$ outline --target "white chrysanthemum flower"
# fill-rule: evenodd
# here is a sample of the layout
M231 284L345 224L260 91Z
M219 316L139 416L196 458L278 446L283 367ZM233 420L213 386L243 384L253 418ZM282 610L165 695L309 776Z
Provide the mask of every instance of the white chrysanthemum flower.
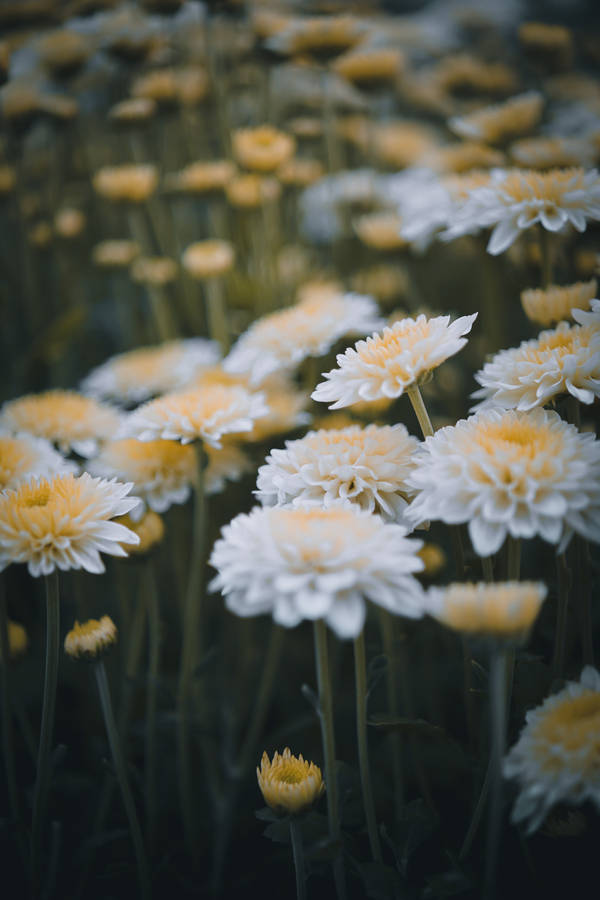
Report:
M55 450L51 443L44 439L26 433L14 436L0 433L0 490L12 488L34 476L50 477L56 474L76 473L78 468L76 464L67 460Z
M344 294L332 289L309 297L290 307L259 319L239 338L224 362L224 368L232 374L247 374L251 384L259 384L268 376L276 372L284 372L293 369L307 357L324 355L342 336L368 333L381 324L376 302L370 297L350 293Z
M431 587L428 592L428 613L449 627L466 635L518 643L522 643L527 637L536 619L547 592L545 585L539 582L509 582L489 583L481 582L476 584L468 583L454 583L442 588Z
M538 338L522 342L518 348L500 351L473 377L482 387L473 393L472 398L482 400L473 410L495 406L507 409L529 410L546 404L559 394L569 393L583 403L591 404L600 393L600 325L572 325L562 321L555 329L542 332Z
M486 228L493 228L487 248L491 255L501 254L513 243L523 230L530 228L537 223L546 230L556 233L570 223L578 232L585 232L587 220L600 220L600 176L597 170L584 171L580 168L568 169L557 169L544 173L526 170L493 171L489 185L473 189L443 237L448 240Z
M423 543L405 538L407 529L350 506L328 508L256 508L248 514L240 514L223 529L221 538L215 543L210 562L218 573L211 586L213 590L222 589L228 609L238 615L246 617L270 612L279 624L292 628L304 619L323 619L342 638L354 638L361 632L366 614L365 597L396 614L416 618L423 614L424 593L412 573L423 570L423 563L416 554Z
M600 325L600 299L595 298L590 301L590 310L580 309L575 309L572 311L572 315L576 322L584 326L595 326L597 329Z
M419 492L404 515L415 526L427 520L440 520L450 524L467 523L475 552L481 556L488 556L498 551L508 534L517 539L537 536L564 549L574 531L593 541L600 541L600 444L591 433L580 433L555 413L538 408L528 413L514 411L488 410L437 431L433 436L427 437L416 457L415 469L407 478L408 484Z
M175 440L185 444L200 440L214 447L220 447L223 435L251 431L254 421L269 412L262 394L250 392L239 386L229 386L214 384L184 392L168 394L144 404L129 415L125 420L119 437L135 437L142 441Z
M544 98L539 92L531 91L510 98L502 103L487 106L465 115L452 117L448 122L449 128L462 138L479 140L489 143L495 143L530 132L540 120L543 108Z
M551 285L544 289L528 289L521 292L521 302L523 309L529 320L544 327L548 327L559 322L574 318L574 311L589 311L592 302L600 302L595 300L597 292L597 282L595 278L587 282L580 282L568 285Z
M0 412L0 428L13 433L25 432L46 439L57 446L64 454L72 450L83 457L89 457L97 453L101 443L114 437L120 423L120 415L116 410L75 392L62 390L52 390L43 393L27 395L5 403Z
M35 577L49 574L55 570L83 569L92 573L104 573L104 566L100 557L100 552L115 556L128 556L121 544L138 544L140 539L130 529L109 520L129 512L138 502L137 497L126 497L133 485L91 477L87 472L76 478L73 474L57 475L50 479L33 479L14 490L0 492L0 572L11 563L27 563L30 574Z
M364 340L358 341L354 347L337 356L338 367L324 374L327 380L319 384L312 395L313 399L322 402L334 401L329 408L334 409L345 407L357 402L399 397L411 385L424 375L458 352L468 342L464 335L469 332L478 313L461 317L450 324L450 315L428 318L422 314L415 319L409 318L403 319Z
M552 808L559 803L578 806L589 800L600 810L600 673L589 665L583 669L579 682L569 682L562 691L545 699L541 705L526 714L526 723L517 742L511 749L504 761L503 771L506 778L518 780L519 794L512 813L513 823L526 823L526 830L529 835L539 828Z
M180 389L186 386L206 367L215 365L220 360L220 349L217 342L201 338L169 341L160 345L140 348L114 356L90 372L81 385L84 392L98 398L112 400L126 404L140 403L154 396Z
M392 426L369 425L365 428L355 424L341 429L311 431L302 439L286 442L285 449L273 449L266 460L266 464L259 469L256 494L264 505L308 505L328 507L341 499L390 521L400 521L410 492L405 480L412 467L412 457L420 442L409 435L403 424Z

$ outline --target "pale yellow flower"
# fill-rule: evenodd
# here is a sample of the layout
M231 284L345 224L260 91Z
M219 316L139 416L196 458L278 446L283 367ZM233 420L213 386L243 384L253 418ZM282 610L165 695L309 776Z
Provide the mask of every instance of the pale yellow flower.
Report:
M487 637L498 640L521 643L525 641L536 619L547 592L543 584L535 582L511 582L489 583L481 582L477 584L456 583L443 588L430 588L428 595L430 604L428 613L449 627L470 636Z
M182 264L184 269L195 279L199 280L216 277L224 274L232 268L235 258L234 248L228 241L212 239L193 243L187 247L182 256Z
M285 748L282 754L275 751L272 762L264 751L261 761L261 767L256 769L259 787L267 805L280 814L296 815L312 807L326 790L319 767L312 763L304 760L301 754L297 757L293 756L289 748Z
M117 629L113 621L108 615L104 615L100 620L91 619L81 624L76 621L72 630L67 633L64 644L65 653L75 659L95 660L102 656L117 642Z
M580 282L569 285L551 285L544 289L527 289L521 293L521 301L524 312L531 321L544 327L572 318L572 311L576 309L587 311L590 307L590 301L597 297L597 282L595 278L587 282Z
M233 132L232 139L233 153L239 164L247 169L263 173L273 172L294 155L296 145L293 137L269 125L264 125L256 128L246 129L239 129Z

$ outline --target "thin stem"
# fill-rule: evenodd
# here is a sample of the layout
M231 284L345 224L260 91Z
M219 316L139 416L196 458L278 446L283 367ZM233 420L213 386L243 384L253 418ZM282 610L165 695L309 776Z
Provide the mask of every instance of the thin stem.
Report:
M7 781L10 815L16 831L17 843L25 865L27 857L25 836L22 822L16 773L13 723L10 699L10 652L8 632L8 623L4 579L0 583L0 653L2 688L2 701L1 706L3 753Z
M34 792L31 843L31 873L34 887L39 884L39 868L42 840L42 834L47 805L51 768L51 754L55 714L59 658L60 630L60 614L58 580L57 570L46 576L46 654L42 716L38 754L36 780Z
M519 581L520 575L521 539L515 538L509 535L507 539L507 581Z
M138 870L142 899L147 900L151 895L151 884L141 831L132 793L128 782L126 764L113 711L104 663L101 659L94 663L94 670L109 743L117 778L122 795L132 837Z
M562 677L565 661L566 635L568 616L568 608L570 581L570 575L566 559L566 553L557 555L556 561L558 588L558 603L553 662L553 673L555 678Z
M575 545L577 556L577 566L579 589L580 617L581 636L583 660L584 665L594 665L593 628L591 605L591 568L589 543L578 534L575 538Z
M177 329L172 319L171 310L169 304L169 299L163 287L147 283L146 287L148 292L156 332L159 342L165 342L174 339L177 335Z
M146 709L145 791L147 808L147 834L149 847L153 846L156 837L157 817L157 799L156 795L157 775L157 692L160 657L160 613L155 579L156 574L152 561L148 560L146 566L146 599L148 606L149 637Z
M451 542L452 541L455 563L456 576L459 581L465 580L465 568L464 553L460 525L454 525L450 527Z
M463 860L468 856L474 839L480 824L484 809L486 804L489 791L491 775L491 760L488 764L484 780L478 800L466 834L458 856L459 861Z
M183 616L183 636L177 700L177 741L179 785L185 837L189 853L194 854L197 844L197 820L193 793L192 774L190 719L191 685L198 652L198 631L200 627L201 595L206 539L206 500L204 488L204 474L206 463L206 453L202 444L199 440L196 444L197 466L197 479L194 497L194 514L190 569Z
M301 829L297 819L293 815L290 819L290 834L294 861L296 881L296 890L297 900L306 900L306 880L304 858L303 842Z
M367 720L367 686L364 629L354 641L355 682L356 694L356 720L358 749L361 785L371 852L375 862L382 862L381 849L377 827L368 755Z
M417 417L420 427L424 437L430 436L434 434L434 430L424 403L422 397L418 384L414 381L406 390L414 411Z
M335 745L332 696L329 668L326 625L322 619L314 622L314 636L321 730L325 768L329 830L332 841L339 843L341 838L335 765ZM334 864L334 873L337 896L341 900L347 896L342 858L339 849Z
M463 663L463 684L465 711L465 716L468 740L469 747L473 748L475 741L475 723L472 688L472 655L466 638L463 636L461 640Z
M230 340L224 292L224 285L221 277L209 277L204 280L204 287L206 299L206 315L210 337L221 345L224 355L228 352L230 345Z
M491 583L494 581L493 566L492 557L481 557L481 562L483 575L484 579L487 583Z
M379 607L381 631L384 651L387 660L386 677L389 713L392 718L397 718L399 711L397 684L399 667L398 662L398 651L399 639L397 618L386 610ZM401 817L404 797L404 783L402 763L403 748L399 732L393 728L390 735L390 744L392 756L392 773L394 792L394 808L396 821L399 822Z
M495 647L492 652L490 672L490 709L491 743L490 766L491 777L489 819L487 839L483 896L484 900L492 900L496 895L498 862L503 814L502 779L502 760L505 753L507 701L507 652L501 647Z

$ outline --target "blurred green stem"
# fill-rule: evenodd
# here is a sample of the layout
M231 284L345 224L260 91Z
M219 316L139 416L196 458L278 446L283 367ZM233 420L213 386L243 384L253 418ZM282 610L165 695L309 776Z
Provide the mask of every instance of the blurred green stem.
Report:
M378 607L384 654L387 659L386 677L389 713L392 718L396 718L399 713L398 694L397 685L399 674L398 656L400 639L397 618L386 610ZM392 755L392 771L394 794L394 808L396 821L399 822L401 818L404 799L404 783L402 763L403 748L399 732L393 728L390 735L390 744Z
M354 642L355 683L356 695L356 721L359 762L361 783L367 828L372 856L375 862L382 862L381 848L377 828L377 824L369 765L368 750L367 721L367 685L364 628Z
M206 528L206 499L204 485L204 475L207 462L206 452L201 441L195 443L197 467L197 478L194 495L194 513L192 543L189 565L189 575L183 615L183 635L177 699L177 754L180 796L186 844L190 854L195 855L198 837L195 796L193 790L190 723L191 687L197 659L202 598L201 593L205 560Z
M505 750L507 705L507 655L503 645L497 645L492 649L490 672L490 690L489 694L491 738L490 775L491 782L490 791L489 821L486 848L483 900L492 900L496 895L498 861L503 817L502 762Z
M60 634L60 616L58 572L55 570L45 577L47 622L46 627L46 655L42 717L38 755L36 779L34 792L31 843L31 874L35 892L39 883L39 871L43 828L47 805L51 768L51 755L55 714L59 658Z
M216 276L207 278L203 280L206 300L206 313L210 338L219 343L224 355L228 353L230 346L230 341L224 290L224 284L222 278Z
M117 778L122 795L132 837L138 870L141 896L146 900L151 897L151 884L141 831L133 797L128 781L126 764L113 711L107 677L103 659L94 662L94 670L109 743Z
M157 783L157 696L160 656L160 613L156 580L156 570L152 560L148 559L145 568L146 596L149 630L147 691L146 704L146 721L145 790L147 809L147 837L149 848L153 847L155 842L158 816L156 791Z
M540 224L538 226L538 232L540 252L541 283L543 289L547 289L551 285L553 274L551 237L548 231Z
M332 694L329 667L326 623L321 619L314 622L315 659L316 663L321 731L324 757L329 828L331 840L337 845L341 844L341 829L339 815L337 785L335 765L335 745ZM337 846L333 865L336 891L339 900L345 900L346 888L342 852L341 846Z
M306 900L306 882L303 845L303 840L301 828L297 818L290 816L290 835L293 853L296 881L296 890L297 900Z
M553 673L555 678L561 678L564 670L569 596L570 576L565 553L557 554L556 565L558 589L557 618L553 662Z
M434 431L428 414L417 382L414 382L407 387L406 391L419 423L424 438L433 435Z

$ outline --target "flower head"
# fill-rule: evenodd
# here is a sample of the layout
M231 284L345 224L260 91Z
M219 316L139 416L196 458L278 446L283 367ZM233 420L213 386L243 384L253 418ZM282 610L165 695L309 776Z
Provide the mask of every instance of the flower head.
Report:
M330 409L345 407L362 400L370 401L385 397L392 398L399 397L407 388L461 349L468 342L464 335L469 332L478 313L468 316L460 317L450 324L450 316L441 316L428 319L425 315L419 315L416 319L405 318L384 329L381 334L376 333L337 356L338 367L325 374L326 381L320 383L312 395L313 399L324 402L335 401L330 405Z
M342 638L357 637L363 626L366 612L364 597L397 614L415 618L423 615L423 592L412 573L422 570L423 565L417 554L422 542L406 539L406 529L351 506L337 506L328 508L256 508L248 514L239 514L223 531L213 550L210 563L218 572L211 589L222 589L227 607L242 617L272 612L275 622L291 628L304 619L323 619Z
M94 246L92 257L94 262L97 266L105 267L128 267L135 258L140 252L140 248L138 244L131 240L125 239L120 240L116 239L102 241Z
M11 563L27 563L30 574L35 577L49 574L57 568L61 570L82 569L92 573L101 573L105 570L99 552L117 556L127 556L122 544L138 544L140 538L125 527L110 520L130 511L139 501L134 497L127 497L132 485L92 477L86 472L77 478L71 474L57 475L50 479L33 479L14 490L3 491L0 495L0 572Z
M21 656L26 652L29 642L26 629L19 623L8 619L7 624L8 650L9 661L15 659ZM2 662L2 654L0 650L0 662Z
M239 338L224 362L225 369L232 373L246 373L253 384L260 384L269 374L291 370L308 356L320 356L326 353L337 340L345 335L367 333L380 323L375 301L369 297L353 294L344 294L334 289L313 297L309 296L290 307L259 319Z
M158 172L155 166L150 164L138 165L133 164L108 167L104 167L96 172L93 178L93 186L97 193L110 200L115 201L144 202L154 191L158 183Z
M267 414L268 409L261 393L251 393L241 386L211 385L177 393L170 393L140 406L124 420L120 437L135 437L142 441L175 440L185 444L200 440L215 447L220 447L222 437L227 434L251 431L254 420Z
M65 653L75 659L95 660L102 656L117 642L117 629L113 621L108 615L104 615L100 620L91 619L82 624L76 621L73 628L66 636L64 644Z
M114 400L125 404L138 403L151 397L185 387L206 367L216 365L221 354L217 343L203 338L191 339L170 341L156 346L143 347L112 357L88 374L82 383L82 390L96 397Z
M538 829L552 808L559 802L578 806L589 800L600 809L600 674L590 666L583 669L579 682L569 682L562 691L545 699L541 705L527 713L525 725L518 740L504 760L504 774L506 778L518 780L519 794L512 813L513 823L526 823L527 833L531 834Z
M211 161L199 161L190 164L170 178L170 185L177 190L189 193L205 193L223 189L232 179L236 173L235 165L227 160L213 160Z
M307 504L327 507L339 500L344 500L369 512L375 512L392 521L400 521L406 504L407 487L405 479L412 467L412 457L418 446L418 441L409 435L405 427L399 424L394 426L369 425L365 428L355 424L339 429L311 431L301 439L287 442L284 450L274 449L259 470L256 493L264 505L296 505Z
M527 289L521 293L521 302L524 312L530 320L544 327L569 319L573 317L573 310L589 310L591 301L597 296L597 282L595 278L587 282L580 282L565 286L551 285L545 289Z
M131 277L134 282L155 286L163 286L173 281L177 276L177 265L175 261L168 257L155 256L157 257L139 257L133 261L130 271Z
M232 139L233 153L239 164L248 169L264 173L273 172L281 165L289 160L294 154L296 145L293 137L269 125L264 125L256 128L239 129L233 132Z
M567 169L552 169L545 173L528 170L496 170L488 184L472 190L443 237L449 239L485 228L493 228L487 248L489 254L496 255L503 253L523 231L539 223L546 231L557 232L570 223L579 232L585 232L587 220L600 220L600 176L596 170L585 171L580 168Z
M324 793L325 789L320 768L312 762L305 761L301 754L297 757L293 756L289 748L285 748L281 755L276 750L271 761L265 751L261 760L261 767L256 769L259 786L264 799L268 806L278 813L296 815L312 807Z
M76 464L68 461L45 439L26 434L14 436L0 434L0 490L14 488L23 481L35 476L49 477L55 474L78 471Z
M507 409L530 410L537 406L543 406L559 394L569 393L583 403L591 404L600 393L600 328L598 324L576 325L561 322L555 329L542 332L537 338L522 342L518 348L499 351L474 377L482 387L473 393L473 397L482 400L474 409L498 406Z
M447 626L471 636L486 637L502 641L523 642L529 633L546 595L546 588L542 583L526 582L506 582L502 583L452 584L444 588L430 588L428 594L430 614Z
M123 525L139 537L139 544L129 548L129 555L134 556L145 555L158 544L163 540L165 529L164 523L161 517L155 511L149 510L140 518L139 516L135 519L129 514L119 517L114 521Z
M229 242L221 240L207 240L194 243L188 246L182 257L182 264L184 268L193 278L201 280L225 274L233 265L235 257L233 246Z
M535 127L541 118L544 100L541 94L533 91L511 98L504 102L477 110L464 116L450 118L449 127L462 138L479 140L492 144L500 142L510 137L528 133Z
M414 525L431 519L453 524L467 522L474 549L479 556L489 556L499 549L507 535L517 538L531 538L538 535L564 549L574 531L593 541L600 541L600 443L590 433L579 433L575 427L566 423L555 413L538 408L528 413L493 409L481 412L452 426L442 428L426 439L416 457L414 470L407 478L408 484L419 492L404 515Z
M13 432L25 432L45 439L57 445L61 451L66 453L72 450L81 456L88 457L97 452L100 443L109 439L115 434L120 423L120 417L117 411L90 398L72 391L52 390L43 393L27 395L5 403L0 412L0 427Z

